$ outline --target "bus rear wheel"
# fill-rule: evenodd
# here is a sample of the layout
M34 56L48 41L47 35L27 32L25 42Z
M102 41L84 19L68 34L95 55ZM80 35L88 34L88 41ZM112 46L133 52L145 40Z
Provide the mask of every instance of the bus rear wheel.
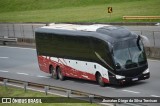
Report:
M99 72L96 76L96 79L99 85L103 87L105 86L105 84L102 77L100 73Z
M61 81L65 80L64 79L64 75L63 75L60 67L58 67L57 70L58 76Z
M53 80L54 79L58 79L58 76L56 71L53 66L50 66L50 71L52 75Z

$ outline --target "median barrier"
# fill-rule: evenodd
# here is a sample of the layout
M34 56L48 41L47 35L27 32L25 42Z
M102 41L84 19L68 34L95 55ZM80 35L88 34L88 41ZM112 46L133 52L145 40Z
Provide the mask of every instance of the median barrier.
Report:
M148 58L160 59L160 48L150 47L145 47L146 54Z
M17 38L5 36L1 36L0 38L0 42L1 41L3 45L6 45L7 42L17 42Z

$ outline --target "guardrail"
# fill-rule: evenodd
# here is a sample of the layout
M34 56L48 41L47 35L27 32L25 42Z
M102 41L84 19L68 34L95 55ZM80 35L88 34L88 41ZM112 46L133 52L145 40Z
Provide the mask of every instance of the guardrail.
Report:
M32 40L35 36L34 37L34 32L35 28L41 27L47 25L45 24L40 24L32 23L34 24L30 23L21 23L23 24L15 23L0 23L0 36L17 37L15 38L32 38Z
M92 103L92 102L101 101L101 103L103 99L101 98L107 98L102 96L89 93L88 93L81 91L69 89L55 86L47 85L36 83L29 82L18 80L6 78L0 77L0 81L1 81L3 82L5 87L7 86L7 82L8 83L20 84L24 86L25 92L27 88L27 85L29 88L29 86L31 87L44 88L44 91L46 94L47 95L48 90L53 90L57 91L66 92L66 97L68 97L75 98L70 96L72 93L72 95L76 95L80 97L81 96L86 97L84 98L88 98L88 101ZM115 104L111 104L108 106L115 106ZM91 99L91 97L96 99L92 100L94 99Z
M44 91L46 94L47 95L48 90L60 91L66 93L66 97L70 98L74 98L78 99L78 98L78 97L73 96L73 97L70 95L78 95L76 96L87 98L84 100L90 102L91 103L100 103L101 105L110 106L116 106L118 104L127 105L142 106L142 104L124 103L102 103L103 99L107 99L107 98L111 99L114 97L106 97L99 95L94 94L81 91L70 89L65 88L61 87L54 86L52 85L48 85L36 83L23 81L19 80L12 79L1 77L0 76L0 80L4 85L6 87L8 83L17 84L22 84L20 85L24 86L25 92L27 88L27 87L31 87L44 88ZM79 98L79 99L82 100L84 99ZM87 99L88 97L88 100L85 100Z
M148 20L155 19L160 19L160 16L123 16L123 19L126 20L141 20L144 19L142 20L150 19Z
M10 37L6 36L0 36L0 41L4 44L2 45L6 45L6 42L17 42L17 38Z

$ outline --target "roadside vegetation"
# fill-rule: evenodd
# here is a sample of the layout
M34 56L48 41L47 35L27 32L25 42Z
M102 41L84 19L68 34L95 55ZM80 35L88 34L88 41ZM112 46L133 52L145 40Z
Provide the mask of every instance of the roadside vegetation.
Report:
M9 87L0 86L0 97L54 97L56 98L54 99L58 99L55 97L57 97L59 96L48 94L49 95L45 95L45 93L35 91L27 90L25 93L24 89L14 87L8 86ZM8 104L9 103L4 104L0 103L0 106L29 106L27 105L32 106L67 106L65 105L70 106L83 106L81 105L86 106L97 106L98 104L82 103L82 101L75 99L69 99L69 101L73 102L77 101L77 103L41 103L43 104L39 103L29 103L31 104L24 103L20 104L22 103L18 103ZM66 100L68 99L67 97Z
M137 16L153 16L160 15L160 8L159 3L160 5L160 0L0 0L0 22L127 22L121 18L126 15ZM131 20L128 22L156 22L160 21L160 20ZM107 10L108 6L113 8L113 13L109 14Z

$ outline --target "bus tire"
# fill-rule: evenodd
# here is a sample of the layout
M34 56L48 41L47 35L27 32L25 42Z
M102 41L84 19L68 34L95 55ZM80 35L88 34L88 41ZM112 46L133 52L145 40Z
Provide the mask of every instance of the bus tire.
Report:
M57 68L58 77L62 82L64 79L64 75L63 75L60 67Z
M52 65L50 67L50 72L52 76L53 79L58 79L58 76L56 71Z
M100 73L97 73L96 75L96 79L98 83L102 88L103 86L104 88L105 84L102 77Z

